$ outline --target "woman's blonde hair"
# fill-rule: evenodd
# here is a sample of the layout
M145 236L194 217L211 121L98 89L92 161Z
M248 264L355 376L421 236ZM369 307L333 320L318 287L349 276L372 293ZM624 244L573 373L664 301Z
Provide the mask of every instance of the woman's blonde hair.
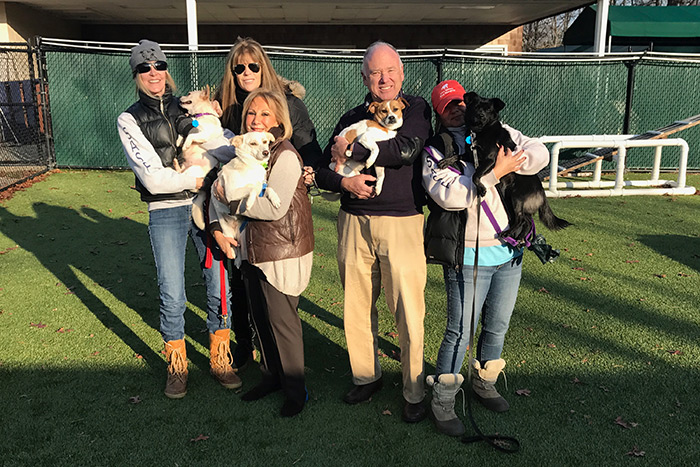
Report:
M141 91L150 97L156 98L158 97L154 95L146 88L141 79L138 78L140 74L134 74L134 80L136 85L137 91ZM168 89L172 92L176 91L176 86L172 77L167 69L165 72L166 88L166 92Z
M225 127L230 127L234 121L232 117L233 107L237 104L242 104L237 101L236 92L238 85L233 69L236 65L239 58L245 54L249 54L253 61L260 65L261 81L260 89L263 89L280 93L284 95L284 85L280 78L276 73L268 56L259 43L253 39L248 37L244 38L239 37L234 44L227 57L224 73L221 83L217 90L215 98L220 101L223 112L221 120Z
M241 134L248 132L246 125L246 115L251 106L253 101L257 98L263 98L272 112L283 131L282 139L289 139L292 135L292 128L287 101L285 95L279 92L267 90L262 88L259 88L250 92L243 104L242 115Z

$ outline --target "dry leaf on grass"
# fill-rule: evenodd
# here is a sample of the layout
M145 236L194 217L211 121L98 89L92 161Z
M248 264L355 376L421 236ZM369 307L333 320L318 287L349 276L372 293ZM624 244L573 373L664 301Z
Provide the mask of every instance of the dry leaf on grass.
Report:
M634 446L632 450L626 453L629 456L637 457L641 457L645 456L645 451L639 450L640 449L636 446Z

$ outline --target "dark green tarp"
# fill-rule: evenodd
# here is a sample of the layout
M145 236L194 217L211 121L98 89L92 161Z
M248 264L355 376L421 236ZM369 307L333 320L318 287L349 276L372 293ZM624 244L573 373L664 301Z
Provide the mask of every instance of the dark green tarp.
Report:
M664 46L697 46L700 52L700 6L610 6L608 15L607 36L611 36L612 45L633 45L654 44L654 50L669 50ZM596 17L596 6L591 6L586 8L572 24L564 35L563 41L564 45L584 45L593 44L594 40Z

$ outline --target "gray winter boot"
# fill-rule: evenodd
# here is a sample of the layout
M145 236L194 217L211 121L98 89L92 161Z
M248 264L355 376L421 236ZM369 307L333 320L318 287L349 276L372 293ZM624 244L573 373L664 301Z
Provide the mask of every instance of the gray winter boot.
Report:
M438 377L438 381L435 381L435 376L429 375L426 379L426 383L433 388L433 397L431 403L430 415L438 431L449 436L461 436L465 431L465 427L454 411L455 401L455 397L465 378L460 374L443 374Z
M509 403L499 394L495 388L495 384L499 375L503 370L506 364L505 360L501 359L486 361L482 369L478 360L472 360L473 369L472 388L476 399L488 409L497 412L506 412L509 408Z

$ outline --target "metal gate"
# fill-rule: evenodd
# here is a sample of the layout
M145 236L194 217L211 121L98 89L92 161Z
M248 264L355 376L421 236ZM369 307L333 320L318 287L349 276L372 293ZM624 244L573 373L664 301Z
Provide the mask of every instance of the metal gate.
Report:
M43 173L55 166L55 158L52 151L51 136L50 113L48 109L48 86L43 73L45 69L39 49L27 43L0 43L0 191Z

